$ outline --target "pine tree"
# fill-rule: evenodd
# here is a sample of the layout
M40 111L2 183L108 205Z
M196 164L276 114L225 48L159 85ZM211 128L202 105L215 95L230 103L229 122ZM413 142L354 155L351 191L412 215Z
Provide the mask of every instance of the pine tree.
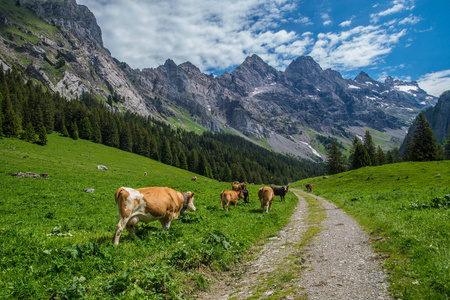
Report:
M44 125L41 125L40 129L39 127L38 130L38 144L42 145L43 146L47 145L48 141L47 133L46 129Z
M347 168L346 167L346 163L338 144L335 140L333 142L327 154L327 161L326 168L327 174L331 174L329 175L345 172Z
M79 133L79 137L86 140L90 140L91 138L92 133L92 129L90 121L88 117L86 115L81 121L78 129Z
M172 164L172 160L173 158L169 140L165 137L164 136L162 146L160 151L161 153L161 162L165 164L170 165Z
M78 127L76 122L73 122L70 127L70 137L74 140L78 140L79 136L79 134Z
M442 159L440 150L438 146L433 132L429 123L421 112L416 120L416 128L414 131L414 137L413 135L410 157L411 161L433 161Z
M25 127L24 129L24 133L23 137L25 140L25 141L33 143L36 141L36 133L33 126L31 122L28 122Z
M126 151L131 152L132 150L133 143L131 131L129 127L128 126L124 126L120 134L120 149Z
M180 163L180 168L186 170L188 169L188 164L186 155L184 151L180 151L179 159Z
M412 136L409 134L408 133L403 143L403 154L401 155L401 159L405 161L410 161L411 159L411 153L413 141Z
M445 148L444 147L445 151L445 156L447 160L450 160L450 132L447 136Z
M370 158L364 145L359 141L358 140L353 151L352 169L357 169L363 167L370 166L371 164Z
M386 153L386 163L390 164L394 163L394 158L391 150L388 150Z
M371 136L370 132L367 130L364 137L364 147L365 147L370 159L370 165L374 165L372 166L378 165L376 153L376 147Z
M384 151L382 150L381 146L378 146L376 155L377 157L377 159L378 165L382 165L386 164L387 160L386 159L386 155Z

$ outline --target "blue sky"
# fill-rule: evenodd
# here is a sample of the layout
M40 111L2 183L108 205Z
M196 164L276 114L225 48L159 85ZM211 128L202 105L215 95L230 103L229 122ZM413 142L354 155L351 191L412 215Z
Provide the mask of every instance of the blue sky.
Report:
M310 1L268 0L77 0L78 4L86 5L95 15L103 33L103 41L114 57L129 64L133 68L156 68L170 58L178 64L188 61L199 67L202 72L219 75L226 71L230 72L252 54L257 54L271 66L283 72L296 57L303 55L312 56L324 69L329 68L339 71L345 78L353 78L362 70L376 80L383 81L388 76L408 81L414 80L429 93L438 96L444 91L450 89L450 6L449 0L316 0Z

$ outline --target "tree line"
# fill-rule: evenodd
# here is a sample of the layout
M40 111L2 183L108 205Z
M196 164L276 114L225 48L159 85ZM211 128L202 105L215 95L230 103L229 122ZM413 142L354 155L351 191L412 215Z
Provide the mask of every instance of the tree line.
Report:
M171 126L163 122L128 111L116 113L112 106L115 101L114 96L105 102L89 93L84 93L77 99L67 99L58 93L53 93L30 80L26 81L21 73L15 69L5 71L0 67L0 136L18 138L45 146L48 141L47 135L55 131L64 136L74 139L83 139L128 151L180 168L222 181L242 181L270 184L285 184L312 176L322 175L323 167L317 163L295 157L283 155L263 148L240 137L231 134L206 132L201 135Z
M369 131L366 131L363 141L357 137L354 138L349 157L345 157L342 152L343 146L334 141L329 148L327 154L326 173L331 175L349 170L369 166L374 166L407 161L434 161L446 159L450 159L450 134L447 138L445 147L438 143L431 128L430 124L421 112L415 120L416 127L412 135L407 135L403 144L403 152L396 148L392 150L384 151L380 146L376 146Z

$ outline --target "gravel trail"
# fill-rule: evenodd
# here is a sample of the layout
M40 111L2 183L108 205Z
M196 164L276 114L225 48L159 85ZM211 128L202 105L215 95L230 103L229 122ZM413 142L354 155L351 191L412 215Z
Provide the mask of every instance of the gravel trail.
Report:
M295 194L299 197L299 203L290 219L290 223L281 230L278 237L274 237L259 248L254 250L255 259L249 261L238 269L228 274L221 274L211 285L209 291L197 294L196 299L246 299L250 297L262 299L280 295L277 299L392 299L388 294L387 276L381 267L379 258L371 249L368 236L353 219L333 204L321 198L310 194L320 201L326 211L327 217L321 222L322 229L313 242L298 250L303 234L311 225L305 224L308 216L308 204L301 194L305 193L294 189ZM289 276L289 281L277 282L280 273ZM300 260L301 268L297 267Z

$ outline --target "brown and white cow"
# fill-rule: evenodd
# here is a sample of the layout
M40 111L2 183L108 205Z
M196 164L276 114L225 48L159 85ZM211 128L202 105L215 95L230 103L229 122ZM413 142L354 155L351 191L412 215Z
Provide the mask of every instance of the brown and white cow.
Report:
M241 190L237 191L226 190L222 191L220 195L221 197L221 207L228 211L228 210L230 203L234 204L235 209L236 208L237 202L239 199L243 199L244 197L243 191Z
M270 211L274 197L274 193L272 188L270 187L263 187L258 190L258 196L260 200L261 204L261 208L263 209L263 212L265 207L266 211L267 214L269 209Z
M313 184L306 184L305 186L307 191L312 192L313 192L314 186Z
M191 181L197 181L197 177L195 176L191 178Z
M131 237L135 239L134 227L140 221L146 223L159 220L162 226L161 230L169 229L172 220L176 220L180 213L183 217L187 211L195 211L196 209L193 203L195 194L190 192L184 193L179 192L167 187L151 187L136 189L121 187L116 191L115 198L119 214L119 220L114 238L114 244L118 246L123 229L126 227L129 232Z

